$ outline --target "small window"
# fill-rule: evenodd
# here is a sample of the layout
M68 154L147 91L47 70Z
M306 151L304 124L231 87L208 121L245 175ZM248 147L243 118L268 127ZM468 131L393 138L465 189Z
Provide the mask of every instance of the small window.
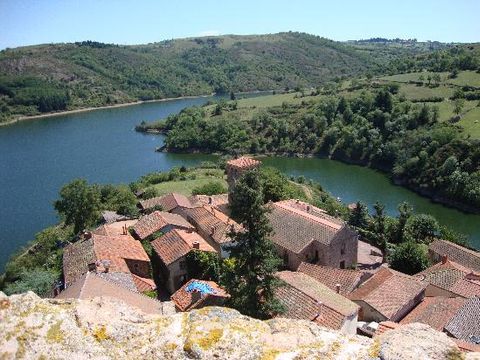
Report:
M341 261L340 264L340 269L345 269L345 261Z
M186 268L186 263L183 259L183 261L180 261L179 264L179 268L183 270Z
M134 263L134 269L136 269L136 271L139 267L138 263Z

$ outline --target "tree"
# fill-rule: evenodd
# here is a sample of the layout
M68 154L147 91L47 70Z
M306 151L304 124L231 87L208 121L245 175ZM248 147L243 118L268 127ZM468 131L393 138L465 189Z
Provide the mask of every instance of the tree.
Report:
M440 82L441 82L441 78L440 74L436 73L432 76L432 80L434 81L435 85L435 86L439 86Z
M397 223L394 235L392 240L396 243L400 243L403 242L404 238L404 233L406 224L408 220L412 215L413 213L413 209L408 203L404 202L402 202L398 207L399 214Z
M386 222L386 216L384 212L386 206L380 203L381 202L376 202L374 206L375 213L374 213L371 226L371 233L373 242L377 246L385 253L387 246L387 242L386 229L387 231Z
M453 110L456 115L459 115L461 112L464 106L465 100L462 98L456 98L453 102L454 108Z
M66 225L74 224L74 233L77 233L88 227L94 225L98 218L100 207L100 192L96 186L89 186L86 180L82 179L76 179L60 189L60 199L54 202L54 207L64 220Z
M206 280L218 281L220 272L220 259L216 253L196 250L193 250L188 253L186 257L186 262L187 270L189 278L193 278L197 279Z
M210 181L210 182L197 186L196 187L192 189L192 194L195 195L200 195L198 194L207 195L213 195L220 194L228 192L226 188L221 182L217 181Z
M19 293L23 293L28 291L32 291L41 296L47 296L53 288L55 282L58 278L59 274L55 273L55 272L38 267L33 269L24 269L21 274L19 280L13 283L9 284L5 287L5 293L8 295Z
M230 100L232 101L236 100L236 97L233 91L231 91L230 94Z
M361 202L357 202L355 208L350 212L348 220L349 225L351 225L357 228L362 229L366 229L368 225L369 217L368 209L366 205L365 204Z
M267 216L268 209L263 204L262 185L257 171L252 170L245 173L238 181L232 194L232 201L235 205L237 217L243 226L243 231L235 231L231 234L235 245L230 248L233 261L228 262L232 265L225 270L226 274L222 276L223 284L231 296L230 305L245 314L251 316L259 318L268 318L277 313L282 312L283 308L281 304L274 296L274 291L279 282L274 275L281 263L277 255L273 244L269 238L272 230L269 224Z
M413 241L407 241L397 246L393 252L390 258L390 265L392 269L411 275L415 274L423 270L428 267L429 263L428 257L425 249L424 245L418 244Z
M289 182L285 175L281 173L278 169L270 167L262 167L259 171L260 181L262 185L263 193L263 202L266 203L270 201L276 202L277 201L284 200L289 198L300 197L297 190L294 185Z
M425 214L419 214L410 217L407 221L405 227L405 232L404 236L410 240L420 243L427 243L433 240L435 236L439 233L440 229L439 225L437 221L433 216Z

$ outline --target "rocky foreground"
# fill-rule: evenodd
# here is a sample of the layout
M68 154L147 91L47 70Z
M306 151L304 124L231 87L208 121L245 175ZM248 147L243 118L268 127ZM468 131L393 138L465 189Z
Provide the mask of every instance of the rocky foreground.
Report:
M462 354L454 342L444 334L420 324L411 324L386 333L375 339L357 336L348 336L322 328L310 322L284 319L261 321L244 316L237 311L226 308L214 307L167 316L145 314L117 300L106 298L98 298L90 300L63 300L41 299L32 292L8 297L0 292L0 359L202 359L397 359L480 359L480 353Z

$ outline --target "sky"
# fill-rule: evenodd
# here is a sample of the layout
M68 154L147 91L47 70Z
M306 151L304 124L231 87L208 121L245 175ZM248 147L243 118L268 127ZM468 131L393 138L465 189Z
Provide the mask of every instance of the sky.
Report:
M168 39L208 35L233 34L260 34L287 31L301 31L340 41L375 37L396 38L415 38L420 41L431 40L446 42L480 42L480 0L405 0L399 1L377 0L287 0L244 0L240 1L186 0L167 1L155 0L0 0L0 49L28 45L89 40L120 44L144 44Z

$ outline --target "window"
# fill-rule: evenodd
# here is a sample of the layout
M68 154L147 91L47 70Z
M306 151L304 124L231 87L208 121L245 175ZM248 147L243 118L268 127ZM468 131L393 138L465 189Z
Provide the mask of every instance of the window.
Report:
M286 251L284 252L283 261L285 266L288 265L289 258L288 256L288 252Z
M341 255L344 255L346 252L346 246L344 242L341 247Z
M186 268L186 262L187 261L183 260L179 262L179 268L183 270Z
M340 264L340 269L345 269L345 261L341 261Z

